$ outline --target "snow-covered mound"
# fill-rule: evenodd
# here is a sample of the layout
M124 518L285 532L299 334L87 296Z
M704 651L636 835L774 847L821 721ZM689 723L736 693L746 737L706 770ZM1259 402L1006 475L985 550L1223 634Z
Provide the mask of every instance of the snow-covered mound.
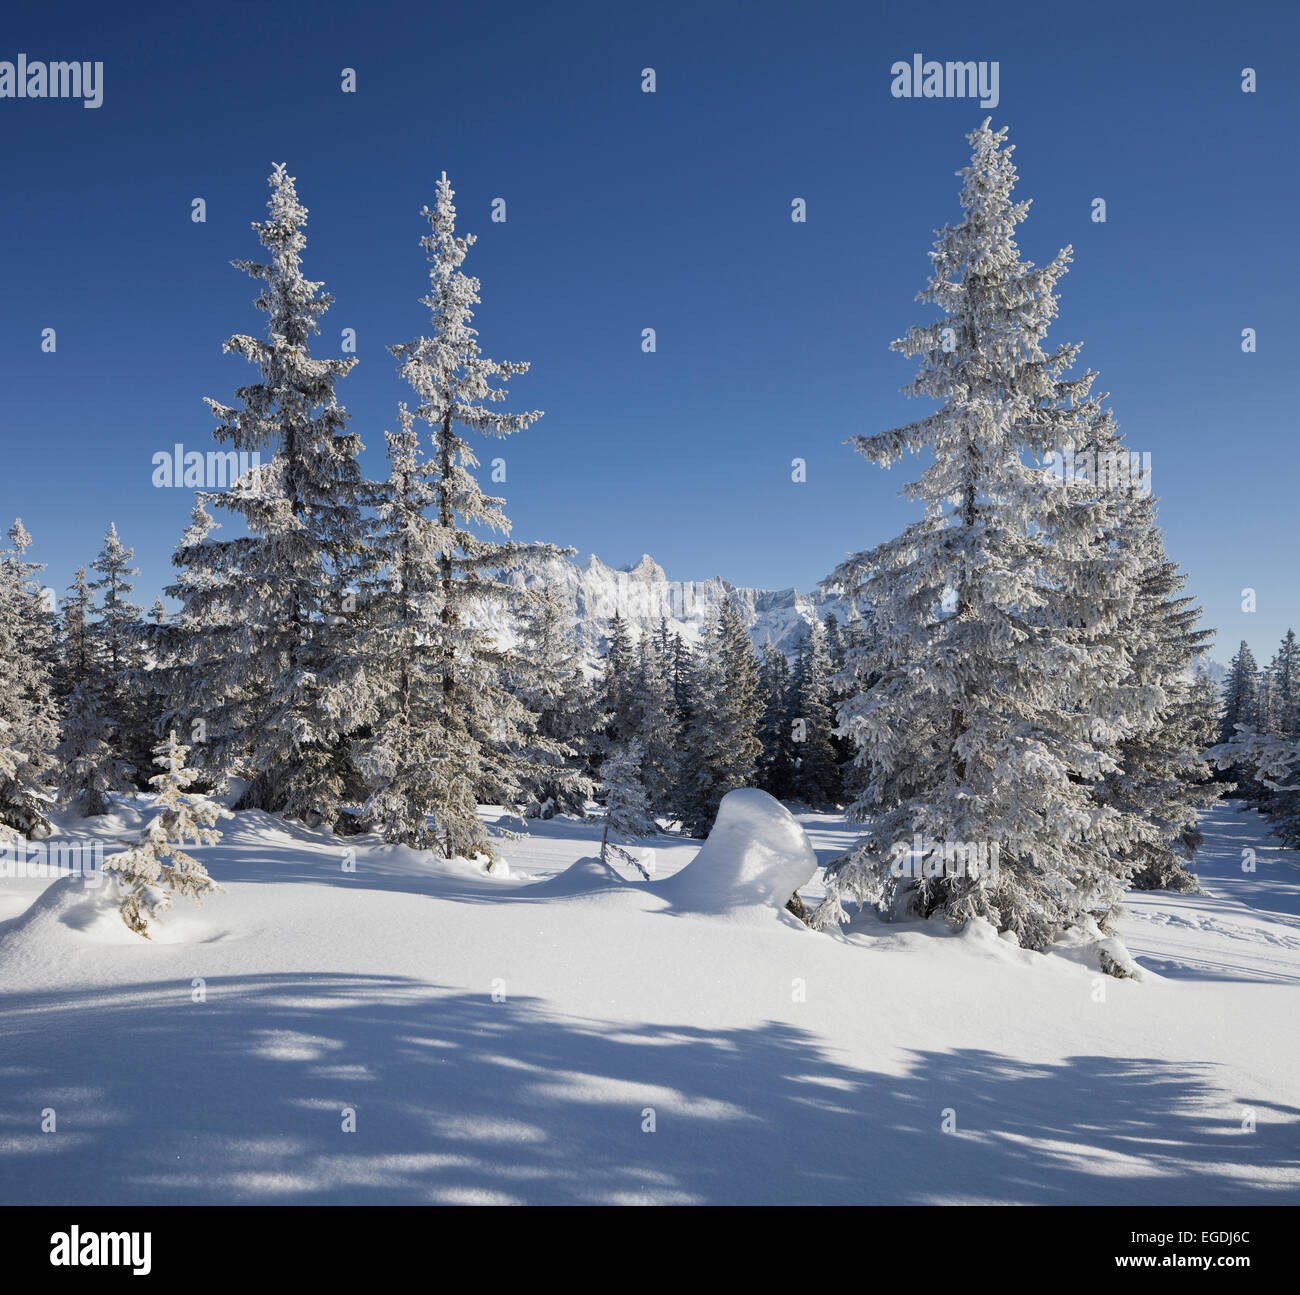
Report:
M17 938L23 937L48 940L59 924L79 929L85 926L83 919L102 909L97 894L88 889L79 877L65 876L55 880L19 915L0 924L0 937L4 938L7 950L11 950ZM131 934L123 927L124 934Z
M221 935L193 906L184 903L167 911L151 925L149 941L144 941L124 924L119 909L123 894L116 881L107 876L95 885L73 875L56 879L20 914L0 924L0 942L4 949L4 966L10 970L22 965L37 965L62 951L71 954L79 951L86 945L128 946L197 943Z
M708 839L691 862L657 888L680 911L725 915L741 918L781 912L794 891L810 881L818 869L818 859L802 826L783 805L761 789L741 788L724 795Z
M584 856L558 874L543 881L532 883L515 893L528 898L563 899L581 899L620 890L624 884L619 875L596 856Z
M815 877L819 859L801 825L782 804L761 790L745 788L732 791L722 799L712 830L691 861L662 883L625 876L595 856L583 857L552 878L525 886L515 892L520 898L565 902L593 902L629 912L663 907L672 913L711 915L733 920L766 922L783 910L792 893Z

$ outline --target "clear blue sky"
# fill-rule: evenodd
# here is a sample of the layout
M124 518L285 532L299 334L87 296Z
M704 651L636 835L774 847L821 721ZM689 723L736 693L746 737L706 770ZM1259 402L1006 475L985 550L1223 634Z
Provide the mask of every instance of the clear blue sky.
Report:
M1225 659L1243 636L1265 660L1300 612L1296 412L1298 8L1288 3L1022 5L814 3L536 3L369 5L328 2L183 6L49 4L8 14L0 58L103 60L104 105L0 98L3 290L0 337L4 454L0 510L22 516L58 590L94 555L110 518L137 552L142 603L170 579L169 556L192 507L192 493L151 486L152 454L175 443L211 449L205 394L227 400L252 371L219 348L228 334L260 329L251 282L227 262L261 252L248 225L263 216L271 162L286 160L310 213L305 271L336 296L317 353L338 353L341 328L358 330L360 364L339 389L377 474L397 402L409 394L384 347L425 329L421 208L443 168L456 186L461 228L481 236L466 267L482 279L481 337L488 355L534 363L514 385L517 406L547 410L544 420L506 445L508 510L519 538L556 540L620 566L649 551L673 577L808 588L847 553L897 532L915 513L895 496L911 465L881 473L841 443L920 413L898 394L913 368L887 344L927 312L912 299L925 280L932 228L954 217L966 135L986 114L1012 130L1023 195L1035 199L1020 245L1035 262L1075 245L1054 338L1082 340L1133 449L1149 451L1171 554L1187 568ZM890 65L914 55L1000 62L1000 104L890 97ZM1258 330L1258 353L1241 354L1241 328ZM807 224L790 222L791 198L807 199ZM1258 69L1258 93L1240 92L1244 66ZM341 68L356 68L357 94L340 92ZM641 68L657 70L657 94L641 93ZM808 460L808 482L790 482L794 456ZM44 327L57 328L57 353L40 353ZM641 353L643 327L657 329L657 353ZM1107 224L1090 221L1093 198L1107 200ZM1257 590L1258 611L1240 612L1244 586ZM191 222L192 198L206 199L207 223ZM496 197L507 200L506 224L489 220Z

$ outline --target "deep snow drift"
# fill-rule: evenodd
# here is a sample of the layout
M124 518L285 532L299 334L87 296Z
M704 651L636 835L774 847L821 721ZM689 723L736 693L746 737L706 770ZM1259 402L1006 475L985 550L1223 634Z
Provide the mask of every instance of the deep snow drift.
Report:
M747 788L732 791L723 797L709 837L689 864L658 888L679 911L704 913L740 921L764 921L783 909L791 894L809 882L818 870L818 859L801 825L781 803L762 790Z
M1300 1001L1300 857L1268 843L1257 816L1226 805L1210 816L1200 868L1208 896L1136 895L1122 935L1150 976L1143 982L1104 980L1068 958L1025 953L978 926L956 936L926 924L885 925L864 914L839 934L814 935L769 901L804 869L800 831L761 807L788 844L765 875L751 853L754 804L711 844L655 838L656 881L637 884L592 865L600 822L547 821L507 849L512 875L500 878L362 837L343 840L251 811L229 821L222 844L199 852L225 893L198 909L179 905L154 943L140 941L94 901L42 880L0 880L0 1200L6 1203L435 1202L1282 1203L1296 1200L1300 1171L1295 1022ZM754 883L755 904L708 913L704 869ZM823 863L854 835L834 816L802 814L798 819ZM144 801L102 820L62 826L115 843L140 831ZM1244 845L1258 850L1259 872L1241 873Z

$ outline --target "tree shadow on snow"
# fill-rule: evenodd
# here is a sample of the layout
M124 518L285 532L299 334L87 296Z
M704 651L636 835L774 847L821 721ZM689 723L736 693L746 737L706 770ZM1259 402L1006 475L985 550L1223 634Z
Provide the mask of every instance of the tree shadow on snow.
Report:
M208 1203L930 1203L943 1200L1061 1203L1279 1203L1295 1189L1300 1161L1298 1111L1258 1104L1256 1133L1243 1133L1237 1096L1215 1091L1208 1066L1198 1074L1156 1059L1078 1056L1061 1065L1031 1065L985 1050L912 1052L901 1076L852 1068L803 1030L780 1023L713 1031L686 1026L596 1024L562 1016L526 997L500 1003L402 977L273 975L212 980L204 1003L192 1002L188 982L129 986L107 1003L99 993L52 992L11 995L0 1004L0 1200L7 1204ZM45 1108L55 1109L57 1132L39 1132ZM345 1107L355 1110L356 1132L342 1131ZM954 1111L956 1132L940 1131L945 1109Z

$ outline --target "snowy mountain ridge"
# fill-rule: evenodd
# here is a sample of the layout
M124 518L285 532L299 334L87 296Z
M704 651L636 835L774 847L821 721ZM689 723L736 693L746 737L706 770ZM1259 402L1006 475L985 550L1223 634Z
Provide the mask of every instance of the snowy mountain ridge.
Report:
M627 567L612 568L592 553L582 565L564 557L526 561L506 577L508 583L521 588L551 587L571 617L586 665L593 667L608 645L609 627L616 612L628 623L634 637L657 627L663 618L691 646L698 641L710 613L728 596L742 617L757 649L770 639L773 647L791 656L797 652L812 620L840 607L840 598L818 591L807 594L794 588L775 590L744 588L717 576L701 581L671 580L649 554ZM484 622L508 627L507 636L515 637L510 613L497 604L484 609Z
M1228 666L1204 654L1195 658L1189 667L1189 671L1195 680L1207 679L1220 687L1228 676Z
M595 671L608 643L609 628L616 611L628 623L634 638L659 626L661 618L691 646L697 643L710 613L728 596L739 611L757 650L768 641L793 660L814 617L821 620L830 609L843 621L845 612L840 596L820 590L805 593L793 587L779 590L742 587L717 576L701 581L669 580L664 569L648 554L628 566L613 568L591 553L583 564L564 557L527 560L506 577L507 583L520 588L552 587L571 618L587 669ZM512 644L518 639L512 613L496 603L483 610L483 623L503 628L502 638ZM1222 684L1228 667L1205 655L1194 660L1189 673Z

